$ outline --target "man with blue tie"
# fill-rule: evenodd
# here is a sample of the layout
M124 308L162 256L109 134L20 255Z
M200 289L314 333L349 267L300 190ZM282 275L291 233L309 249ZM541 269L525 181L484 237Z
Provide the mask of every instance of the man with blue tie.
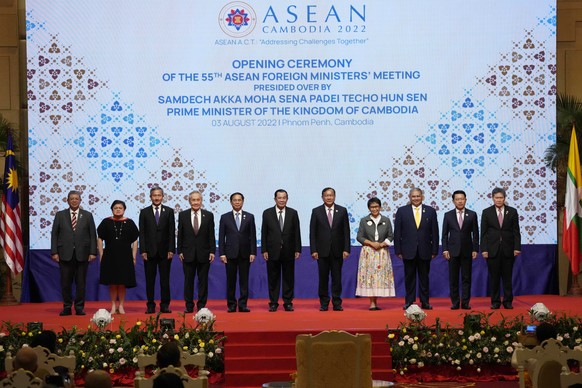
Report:
M251 312L247 306L248 296L248 289L250 265L254 260L256 256L256 228L253 214L243 211L244 197L242 193L237 192L230 195L230 202L233 210L221 216L219 227L219 250L220 260L225 264L227 281L227 308L229 313L235 312L237 307L239 312ZM239 280L239 289L240 293L238 302L235 295L236 287L237 272Z
M430 262L437 256L439 247L438 221L436 211L431 207L422 204L423 194L419 188L412 188L409 193L410 204L400 207L396 212L394 228L394 246L395 254L404 261L406 294L404 308L405 310L416 301L416 281L418 273L420 301L423 309L431 310L433 306L429 305L429 280Z
M445 214L443 219L442 238L443 256L449 263L449 278L450 296L452 303L451 310L459 309L460 305L463 309L471 309L470 303L471 293L472 261L476 259L479 248L479 230L477 218L477 214L473 211L466 208L466 196L465 192L461 190L456 190L452 196L455 209L449 211ZM459 295L459 271L461 275L462 288L461 297Z

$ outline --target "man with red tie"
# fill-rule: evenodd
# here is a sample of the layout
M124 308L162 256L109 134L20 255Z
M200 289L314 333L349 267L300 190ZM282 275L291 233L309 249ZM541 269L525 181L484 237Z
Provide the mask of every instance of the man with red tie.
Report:
M450 296L452 303L451 310L459 309L460 305L463 309L471 309L470 303L471 293L472 261L476 259L479 249L479 234L477 216L475 212L466 208L466 196L465 192L461 190L456 190L452 196L455 209L448 211L444 216L443 221L442 238L443 256L449 263L449 278ZM459 295L459 271L461 275L462 283L461 299Z
M505 204L506 196L505 190L501 188L493 188L492 195L494 205L483 210L481 221L481 246L482 256L486 259L489 272L489 287L491 294L491 309L499 309L502 303L505 309L512 309L513 294L512 283L513 266L516 258L521 252L521 237L519 225L519 216L517 210ZM500 298L500 285L502 281L504 293L503 304Z

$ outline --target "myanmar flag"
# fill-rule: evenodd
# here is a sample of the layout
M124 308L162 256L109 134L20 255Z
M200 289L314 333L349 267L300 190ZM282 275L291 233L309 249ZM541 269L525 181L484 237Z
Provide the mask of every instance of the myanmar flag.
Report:
M573 127L571 138L568 162L564 218L563 235L563 249L570 260L572 273L576 276L580 270L580 259L582 255L580 250L582 234L582 209L580 201L582 197L582 177L580 165L580 160L575 129Z

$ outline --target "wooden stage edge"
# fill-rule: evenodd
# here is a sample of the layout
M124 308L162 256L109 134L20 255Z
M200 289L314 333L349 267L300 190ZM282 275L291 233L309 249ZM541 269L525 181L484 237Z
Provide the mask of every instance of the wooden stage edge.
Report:
M397 327L402 322L407 322L402 309L403 298L379 298L380 311L368 311L369 304L367 298L350 298L343 301L344 312L331 311L320 312L318 299L299 299L294 302L295 311L286 313L280 305L278 312L269 312L267 299L250 299L248 306L252 311L248 313L227 313L225 300L210 300L206 306L216 315L215 330L227 333L246 332L315 332L325 330L346 330L352 332L374 331ZM541 301L553 314L565 314L569 316L582 316L582 304L578 297L551 295L528 295L515 297L512 310L503 309L491 310L489 298L484 297L471 299L472 310L451 310L449 298L434 298L430 300L434 310L427 310L426 324L433 325L438 316L441 325L461 326L466 313L479 313L490 314L490 322L495 323L504 318L510 318L520 315L527 314L532 305ZM69 329L74 326L82 330L91 325L90 319L99 308L110 308L109 301L95 301L86 303L86 316L75 315L63 317L58 316L63 306L60 302L28 303L12 306L0 306L0 321L9 321L13 323L42 322L45 328L59 331L63 328ZM115 315L110 329L117 329L121 323L127 328L139 321L144 321L156 315L145 315L146 306L144 301L127 301L125 305L126 315ZM178 327L184 321L189 326L195 326L194 314L183 314L184 301L173 300L170 306L172 314L162 314L161 317L174 318Z

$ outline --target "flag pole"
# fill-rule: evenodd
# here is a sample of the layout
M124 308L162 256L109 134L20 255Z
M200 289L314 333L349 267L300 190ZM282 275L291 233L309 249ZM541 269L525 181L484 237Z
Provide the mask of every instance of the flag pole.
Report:
M8 267L4 260L3 265L3 272L5 272L5 285L3 294L0 300L0 305L18 305L19 303L15 298L13 294L12 281L11 271Z

